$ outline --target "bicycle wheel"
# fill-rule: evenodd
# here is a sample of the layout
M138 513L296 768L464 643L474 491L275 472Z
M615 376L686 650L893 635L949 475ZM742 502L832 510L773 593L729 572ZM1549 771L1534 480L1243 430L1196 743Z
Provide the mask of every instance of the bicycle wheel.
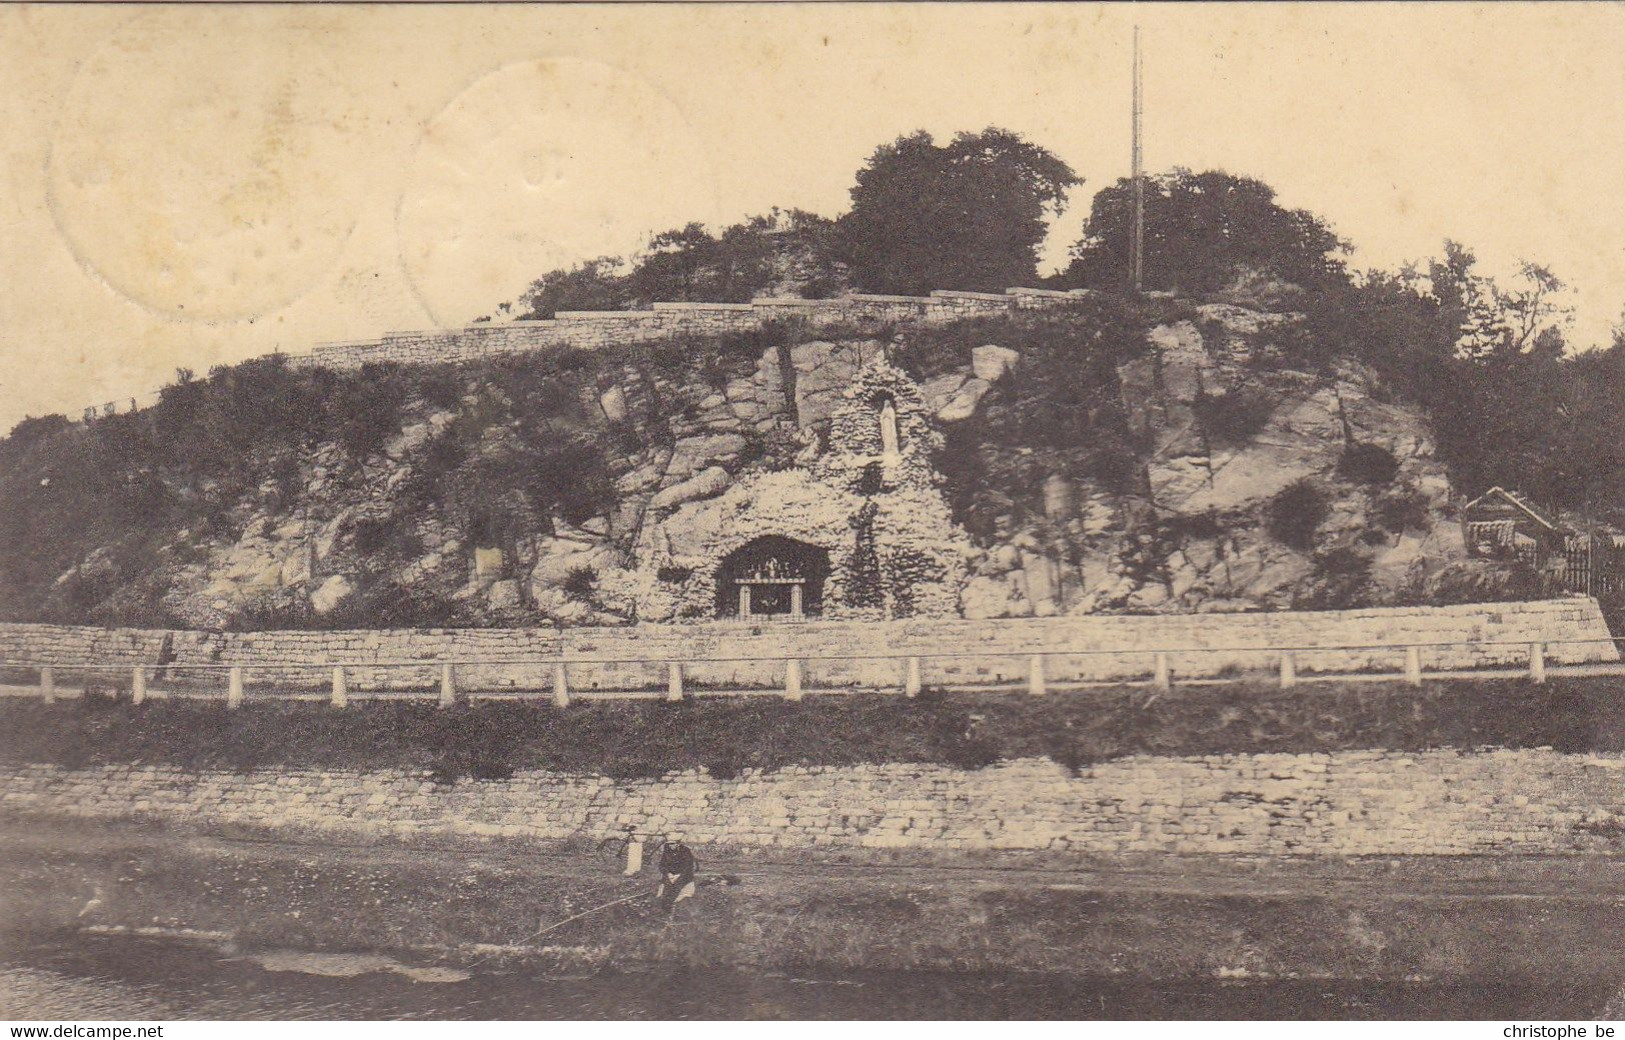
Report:
M623 866L627 838L612 836L602 839L596 846L596 857L605 867L618 870Z

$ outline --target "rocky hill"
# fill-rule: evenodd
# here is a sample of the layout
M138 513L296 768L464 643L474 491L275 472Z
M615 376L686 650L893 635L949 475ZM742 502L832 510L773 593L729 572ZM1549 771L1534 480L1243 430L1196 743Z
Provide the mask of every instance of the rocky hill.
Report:
M230 627L630 623L651 619L638 583L684 580L686 548L729 520L717 508L737 485L819 465L834 416L863 370L881 361L907 374L934 434L930 478L948 509L943 543L965 558L951 598L971 618L1061 613L1234 611L1430 601L1492 590L1493 579L1464 560L1448 480L1420 412L1394 399L1357 360L1303 370L1285 347L1297 315L1234 302L1089 298L1062 312L969 320L944 327L796 328L595 351L560 350L460 366L371 366L343 374L259 361L169 388L155 408L75 426L21 428L0 446L3 612L8 619Z

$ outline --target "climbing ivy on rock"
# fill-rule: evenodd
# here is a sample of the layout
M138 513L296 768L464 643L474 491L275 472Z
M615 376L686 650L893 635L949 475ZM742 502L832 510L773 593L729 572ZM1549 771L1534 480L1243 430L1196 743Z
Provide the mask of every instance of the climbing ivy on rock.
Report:
M890 615L895 618L904 618L916 615L919 610L919 589L939 584L947 577L947 570L940 559L931 554L914 549L906 548L887 554L884 560L885 586L890 602Z
M874 522L878 511L877 505L871 500L865 502L849 521L854 533L854 547L849 571L850 575L846 593L846 605L859 609L883 607L885 603L885 593L882 583L879 557L875 542Z

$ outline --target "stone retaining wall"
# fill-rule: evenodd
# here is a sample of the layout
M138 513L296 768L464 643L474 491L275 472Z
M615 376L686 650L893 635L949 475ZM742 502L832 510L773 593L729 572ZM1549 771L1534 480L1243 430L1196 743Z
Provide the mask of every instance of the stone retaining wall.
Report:
M350 691L432 689L439 683L441 661L478 662L458 665L457 684L463 690L549 690L554 660L569 660L569 685L576 690L658 689L666 683L666 661L684 662L685 680L695 687L778 687L784 680L784 659L801 660L805 686L894 688L902 682L906 656L920 655L922 683L950 685L1027 681L1032 653L1045 653L1045 674L1050 682L1142 679L1152 674L1156 652L1164 650L1174 680L1277 669L1282 648L1291 648L1298 673L1403 670L1406 643L1455 643L1421 651L1424 670L1527 664L1529 643L1543 643L1551 663L1618 661L1619 655L1595 599L1577 597L1558 600L1317 612L1135 616L1087 616L990 620L928 619L889 622L717 623L616 628L224 632L134 630L23 624L0 625L0 665L146 664L164 668L159 680L224 683L219 673L200 666L243 665L248 684L320 688L330 683L333 664L347 665ZM418 668L384 668L385 662L426 662Z
M397 332L372 340L317 345L312 354L290 358L290 365L350 369L371 362L427 363L456 362L556 347L596 348L657 340L679 335L710 335L758 330L769 322L791 320L804 322L814 329L838 325L862 327L907 322L944 323L970 317L1000 315L1019 309L1055 309L1074 303L1088 292L1013 288L1001 294L937 291L926 297L887 296L856 294L828 300L772 299L745 304L709 303L654 303L648 311L566 311L549 320L477 324L458 329Z
M425 776L395 772L188 773L173 768L125 765L73 770L50 766L21 766L0 770L0 813L103 818L171 818L272 827L295 826L361 834L459 834L557 839L606 836L632 826L641 832L679 834L696 844L952 849L1065 849L1096 853L1154 852L1259 854L1382 855L1599 851L1617 848L1625 822L1625 761L1536 750L1483 753L1377 751L1180 758L1132 757L1095 766L1074 777L1047 759L1019 760L972 772L926 765L793 768L721 781L693 771L641 782L536 772L506 780L437 785Z

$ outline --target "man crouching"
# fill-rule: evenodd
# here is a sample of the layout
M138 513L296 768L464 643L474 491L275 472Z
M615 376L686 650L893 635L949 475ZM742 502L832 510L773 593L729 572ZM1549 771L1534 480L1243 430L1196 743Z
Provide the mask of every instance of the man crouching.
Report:
M695 876L698 864L693 853L681 840L673 839L663 845L659 863L661 879L656 891L656 897L668 912L679 902L692 896L696 888Z

